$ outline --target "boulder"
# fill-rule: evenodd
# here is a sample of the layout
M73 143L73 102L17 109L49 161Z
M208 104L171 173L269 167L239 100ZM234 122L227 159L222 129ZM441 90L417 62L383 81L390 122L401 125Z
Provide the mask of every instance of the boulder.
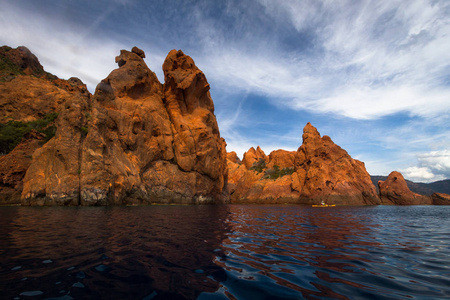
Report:
M442 193L433 193L431 196L433 206L434 205L450 205L450 195Z
M281 169L286 168L290 168L294 166L296 151L289 151L283 150L279 149L281 150L275 150L270 153L268 159L268 163L267 167L269 168L273 168L277 166Z
M405 180L403 176L400 172L394 171L389 174L388 178L384 181L379 181L378 184L380 196L382 204L407 205L431 204L431 199L429 196L425 196L414 193L410 191Z

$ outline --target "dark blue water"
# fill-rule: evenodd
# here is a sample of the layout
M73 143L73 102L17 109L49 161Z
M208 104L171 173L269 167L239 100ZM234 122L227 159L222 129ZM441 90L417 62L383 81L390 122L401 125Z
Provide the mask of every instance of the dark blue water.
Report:
M450 299L450 207L436 206L389 206L314 208L299 206L180 206L47 208L31 207L0 207L0 299L242 299Z

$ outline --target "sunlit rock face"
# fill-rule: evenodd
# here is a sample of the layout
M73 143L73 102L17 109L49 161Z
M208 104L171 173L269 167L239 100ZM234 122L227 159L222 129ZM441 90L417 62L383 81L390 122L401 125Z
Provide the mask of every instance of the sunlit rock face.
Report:
M244 153L242 162L243 162L247 169L249 169L255 164L259 163L259 161L266 163L268 162L268 158L262 149L258 146L257 147L256 151L253 147L248 150L248 151Z
M433 193L431 196L433 206L434 205L450 205L450 195L442 193Z
M394 171L389 174L388 178L384 181L379 181L378 184L380 196L381 200L383 204L408 205L432 204L432 200L429 196L425 196L414 193L409 189L405 180L403 176L400 172Z
M325 136L321 137L316 128L308 122L303 131L303 143L297 152L295 165L296 175L298 183L298 190L301 194L300 198L304 201L309 199L322 200L332 204L379 204L380 202L365 166L363 162L354 159L343 149L334 143L329 136Z
M317 204L323 201L328 204L369 205L381 203L363 163L350 157L348 153L337 145L327 136L321 136L315 127L308 123L303 130L303 143L297 151L288 151L280 150L274 151L267 157L258 146L257 151L253 148L246 152L242 163L234 159L234 155L229 155L228 163L229 169L229 190L232 203L284 203Z
M214 113L214 106L209 93L209 85L202 71L197 68L193 60L182 52L173 50L168 55L163 66L166 83L162 85L154 73L148 68L143 59L145 52L135 47L130 51L122 50L116 60L120 67L99 83L92 98L79 97L66 102L57 122L58 127L55 137L34 154L32 163L25 177L21 203L28 205L100 205L156 203L219 203L227 201L226 190L227 175L225 141L221 138Z

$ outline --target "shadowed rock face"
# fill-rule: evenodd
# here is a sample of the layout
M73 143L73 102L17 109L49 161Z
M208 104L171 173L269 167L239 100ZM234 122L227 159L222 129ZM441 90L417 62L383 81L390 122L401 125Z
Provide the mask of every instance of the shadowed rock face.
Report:
M0 204L20 204L20 199L23 186L23 178L32 161L32 155L37 149L41 147L41 143L44 139L45 135L36 131L32 131L25 135L20 144L19 144L9 153L0 157Z
M389 174L388 178L384 181L380 181L378 182L380 197L383 204L406 205L432 204L431 198L429 196L425 196L414 193L410 191L404 178L402 174L396 171L394 171Z
M236 163L229 159L229 189L232 202L239 203L247 202L260 203L286 203L317 204L323 201L329 204L350 204L354 205L379 204L380 202L370 178L362 162L352 159L347 152L332 142L328 136L321 137L315 127L308 123L304 129L302 146L295 152L280 150L274 151L267 157L261 149L250 149L244 156L243 164ZM266 162L263 169L259 163Z
M0 49L0 124L10 126L12 122L20 125L21 130L29 126L30 122L34 122L33 128L48 116L56 116L65 110L65 106L81 98L87 102L90 96L86 86L78 78L71 78L67 80L60 79L55 76L44 71L37 58L26 47L11 48L3 45ZM20 137L16 137L20 143L9 153L0 157L0 204L20 204L24 176L31 163L33 153L41 147L52 136L47 136L51 130L45 134L34 131L26 133L21 142ZM38 129L42 131L53 128L55 122L53 117L51 122ZM3 153L5 148L3 143L2 147Z
M163 67L166 82L163 86L142 59L146 54L136 47L130 52L123 49L116 60L120 68L115 70L97 86L94 96L90 99L79 97L65 103L65 107L58 119L58 128L55 138L34 154L32 163L25 177L22 198L22 204L51 205L99 205L155 203L210 203L223 202L227 199L223 191L227 181L225 141L220 137L208 84L204 75L195 65L192 59L180 51L171 51L165 61Z
M47 75L39 61L37 57L27 48L23 46L14 49L7 46L2 46L0 49L0 59L2 62L2 69L0 72L0 78L7 80L12 78L17 75L32 75L38 77L42 76Z

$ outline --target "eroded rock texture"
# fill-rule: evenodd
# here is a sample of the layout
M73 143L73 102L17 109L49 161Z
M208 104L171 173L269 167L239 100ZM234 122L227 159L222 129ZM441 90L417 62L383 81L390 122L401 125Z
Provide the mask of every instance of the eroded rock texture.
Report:
M252 148L244 155L243 164L233 161L231 154L228 161L229 169L229 190L231 197L231 202L238 203L250 202L255 203L284 203L317 204L323 201L329 204L351 204L356 205L377 204L381 203L363 163L357 160L352 159L348 153L337 145L327 136L321 137L316 128L309 123L305 127L303 133L303 145L295 152L280 150L274 151L267 157L260 148L256 150Z
M20 144L19 144L8 154L0 156L0 204L20 204L21 195L23 187L23 178L31 163L33 154L37 149L41 147L41 144L45 138L44 134L34 131L33 131L25 135Z
M35 152L32 163L25 177L22 198L23 204L52 205L100 205L156 203L210 203L225 202L227 198L225 191L227 176L225 141L221 138L214 113L214 106L209 93L209 85L203 73L195 65L192 59L180 51L171 50L163 65L166 84L162 85L154 73L148 68L143 59L145 52L135 47L130 51L122 50L116 61L120 67L99 83L92 99L80 97L65 102L65 108L57 119L58 129L54 138L42 148Z
M19 204L23 186L23 179L27 170L32 163L32 155L37 150L53 136L56 124L54 120L58 114L65 111L65 105L72 102L76 102L83 98L86 103L91 96L86 87L77 77L66 80L60 79L55 76L44 71L37 58L26 47L11 48L3 45L0 49L0 61L1 65L0 72L0 124L2 132L0 139L0 152L5 155L0 156L0 204ZM8 147L18 144L13 150ZM22 137L19 132L25 133ZM65 134L63 129L60 134Z

